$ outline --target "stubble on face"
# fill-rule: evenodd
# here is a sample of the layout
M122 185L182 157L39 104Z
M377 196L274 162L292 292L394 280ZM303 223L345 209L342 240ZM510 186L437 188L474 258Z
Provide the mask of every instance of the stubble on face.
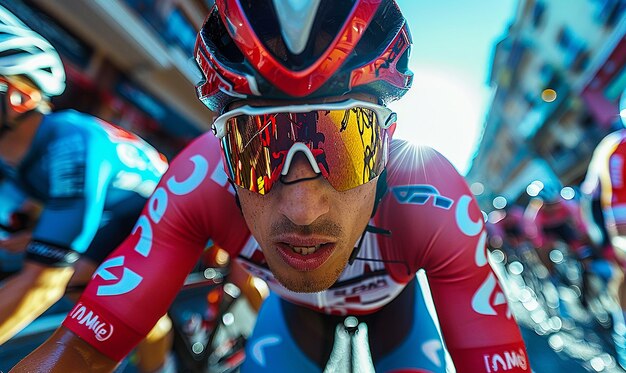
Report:
M332 191L331 202L333 206L331 213L321 217L312 224L304 226L294 224L285 216L280 214L277 204L281 200L275 196L279 189L263 196L240 188L239 193L244 216L249 228L263 251L265 258L275 278L286 288L292 291L309 293L327 290L336 282L345 268L355 245L363 232L371 214L376 186L374 181L360 187L344 192ZM287 265L279 255L275 246L275 238L282 233L294 233L304 235L319 235L327 237L336 237L336 246L332 255L321 267L311 271L301 272Z
M319 292L327 289L334 284L341 274L347 262L347 258L344 259L342 254L352 251L342 248L347 239L343 228L338 224L328 219L317 221L313 224L305 226L295 225L288 218L282 217L271 225L271 235L269 239L272 242L277 241L276 237L285 234L297 234L303 236L314 236L335 237L337 245L332 258L319 269L309 273L291 272L279 270L273 272L277 280L291 291L304 293ZM269 259L270 269L272 266Z

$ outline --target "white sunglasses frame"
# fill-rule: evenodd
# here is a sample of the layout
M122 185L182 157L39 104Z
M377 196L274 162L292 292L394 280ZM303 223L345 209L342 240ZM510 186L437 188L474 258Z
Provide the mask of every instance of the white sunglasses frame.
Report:
M216 118L212 125L212 131L218 139L222 139L226 133L226 122L230 119L240 115L257 115L281 113L304 113L322 110L345 110L357 107L369 109L375 112L378 118L378 122L384 130L397 121L397 114L390 109L386 107L369 102L353 99L349 99L345 101L330 103L308 104L279 106L259 107L246 105L223 114Z

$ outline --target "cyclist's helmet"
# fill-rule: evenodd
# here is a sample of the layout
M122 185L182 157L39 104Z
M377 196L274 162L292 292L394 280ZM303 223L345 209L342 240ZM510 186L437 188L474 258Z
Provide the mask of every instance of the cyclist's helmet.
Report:
M46 97L60 95L65 89L65 73L60 57L52 45L46 40L28 27L4 8L0 6L0 76L25 76L33 82Z
M543 187L538 193L537 197L545 203L550 204L557 203L561 201L561 197L560 195L562 187L559 181L548 181L543 183Z
M369 93L379 97L381 104L386 104L401 97L411 86L413 75L408 66L411 39L408 27L395 0L217 0L198 35L195 51L195 59L203 74L203 80L197 84L197 95L208 108L219 113L231 102L245 98L259 97L282 100L338 96L351 92Z

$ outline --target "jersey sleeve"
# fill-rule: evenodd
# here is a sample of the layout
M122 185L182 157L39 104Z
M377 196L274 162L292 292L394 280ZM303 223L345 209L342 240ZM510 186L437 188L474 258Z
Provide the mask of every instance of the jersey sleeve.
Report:
M93 148L88 147L87 140L79 132L68 136L64 136L50 142L45 155L48 159L49 179L40 181L49 185L49 196L33 234L33 241L28 248L28 258L48 265L66 265L72 263L65 260L69 257L77 258L76 254L68 254L68 250L84 253L98 230L103 212L107 186L111 177L111 167Z
M487 237L482 214L464 179L444 157L430 148L411 146L404 142L393 141L389 167L389 190L375 219L375 223L392 231L391 236L378 238L389 259L406 262L409 268L402 271L400 266L391 274L397 281L406 282L420 268L425 269L446 345L457 368L473 372L491 372L503 369L509 372L524 372L530 370L524 343L501 286L487 259L486 244Z
M155 323L165 312L182 286L187 275L197 261L209 238L234 255L245 244L249 234L224 173L217 141L211 133L201 137L188 146L173 162L144 208L130 236L100 265L79 301L66 318L64 325L101 352L112 359L121 360L150 330Z

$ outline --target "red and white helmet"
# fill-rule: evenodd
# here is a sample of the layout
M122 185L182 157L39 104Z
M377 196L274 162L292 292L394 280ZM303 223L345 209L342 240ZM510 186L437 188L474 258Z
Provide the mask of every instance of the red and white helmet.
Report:
M205 78L196 86L198 98L210 109L219 113L232 101L257 97L282 100L336 96L352 92L363 92L376 95L383 105L399 98L411 87L413 75L408 66L411 39L407 24L394 0L217 0L198 35L195 50L195 59Z

